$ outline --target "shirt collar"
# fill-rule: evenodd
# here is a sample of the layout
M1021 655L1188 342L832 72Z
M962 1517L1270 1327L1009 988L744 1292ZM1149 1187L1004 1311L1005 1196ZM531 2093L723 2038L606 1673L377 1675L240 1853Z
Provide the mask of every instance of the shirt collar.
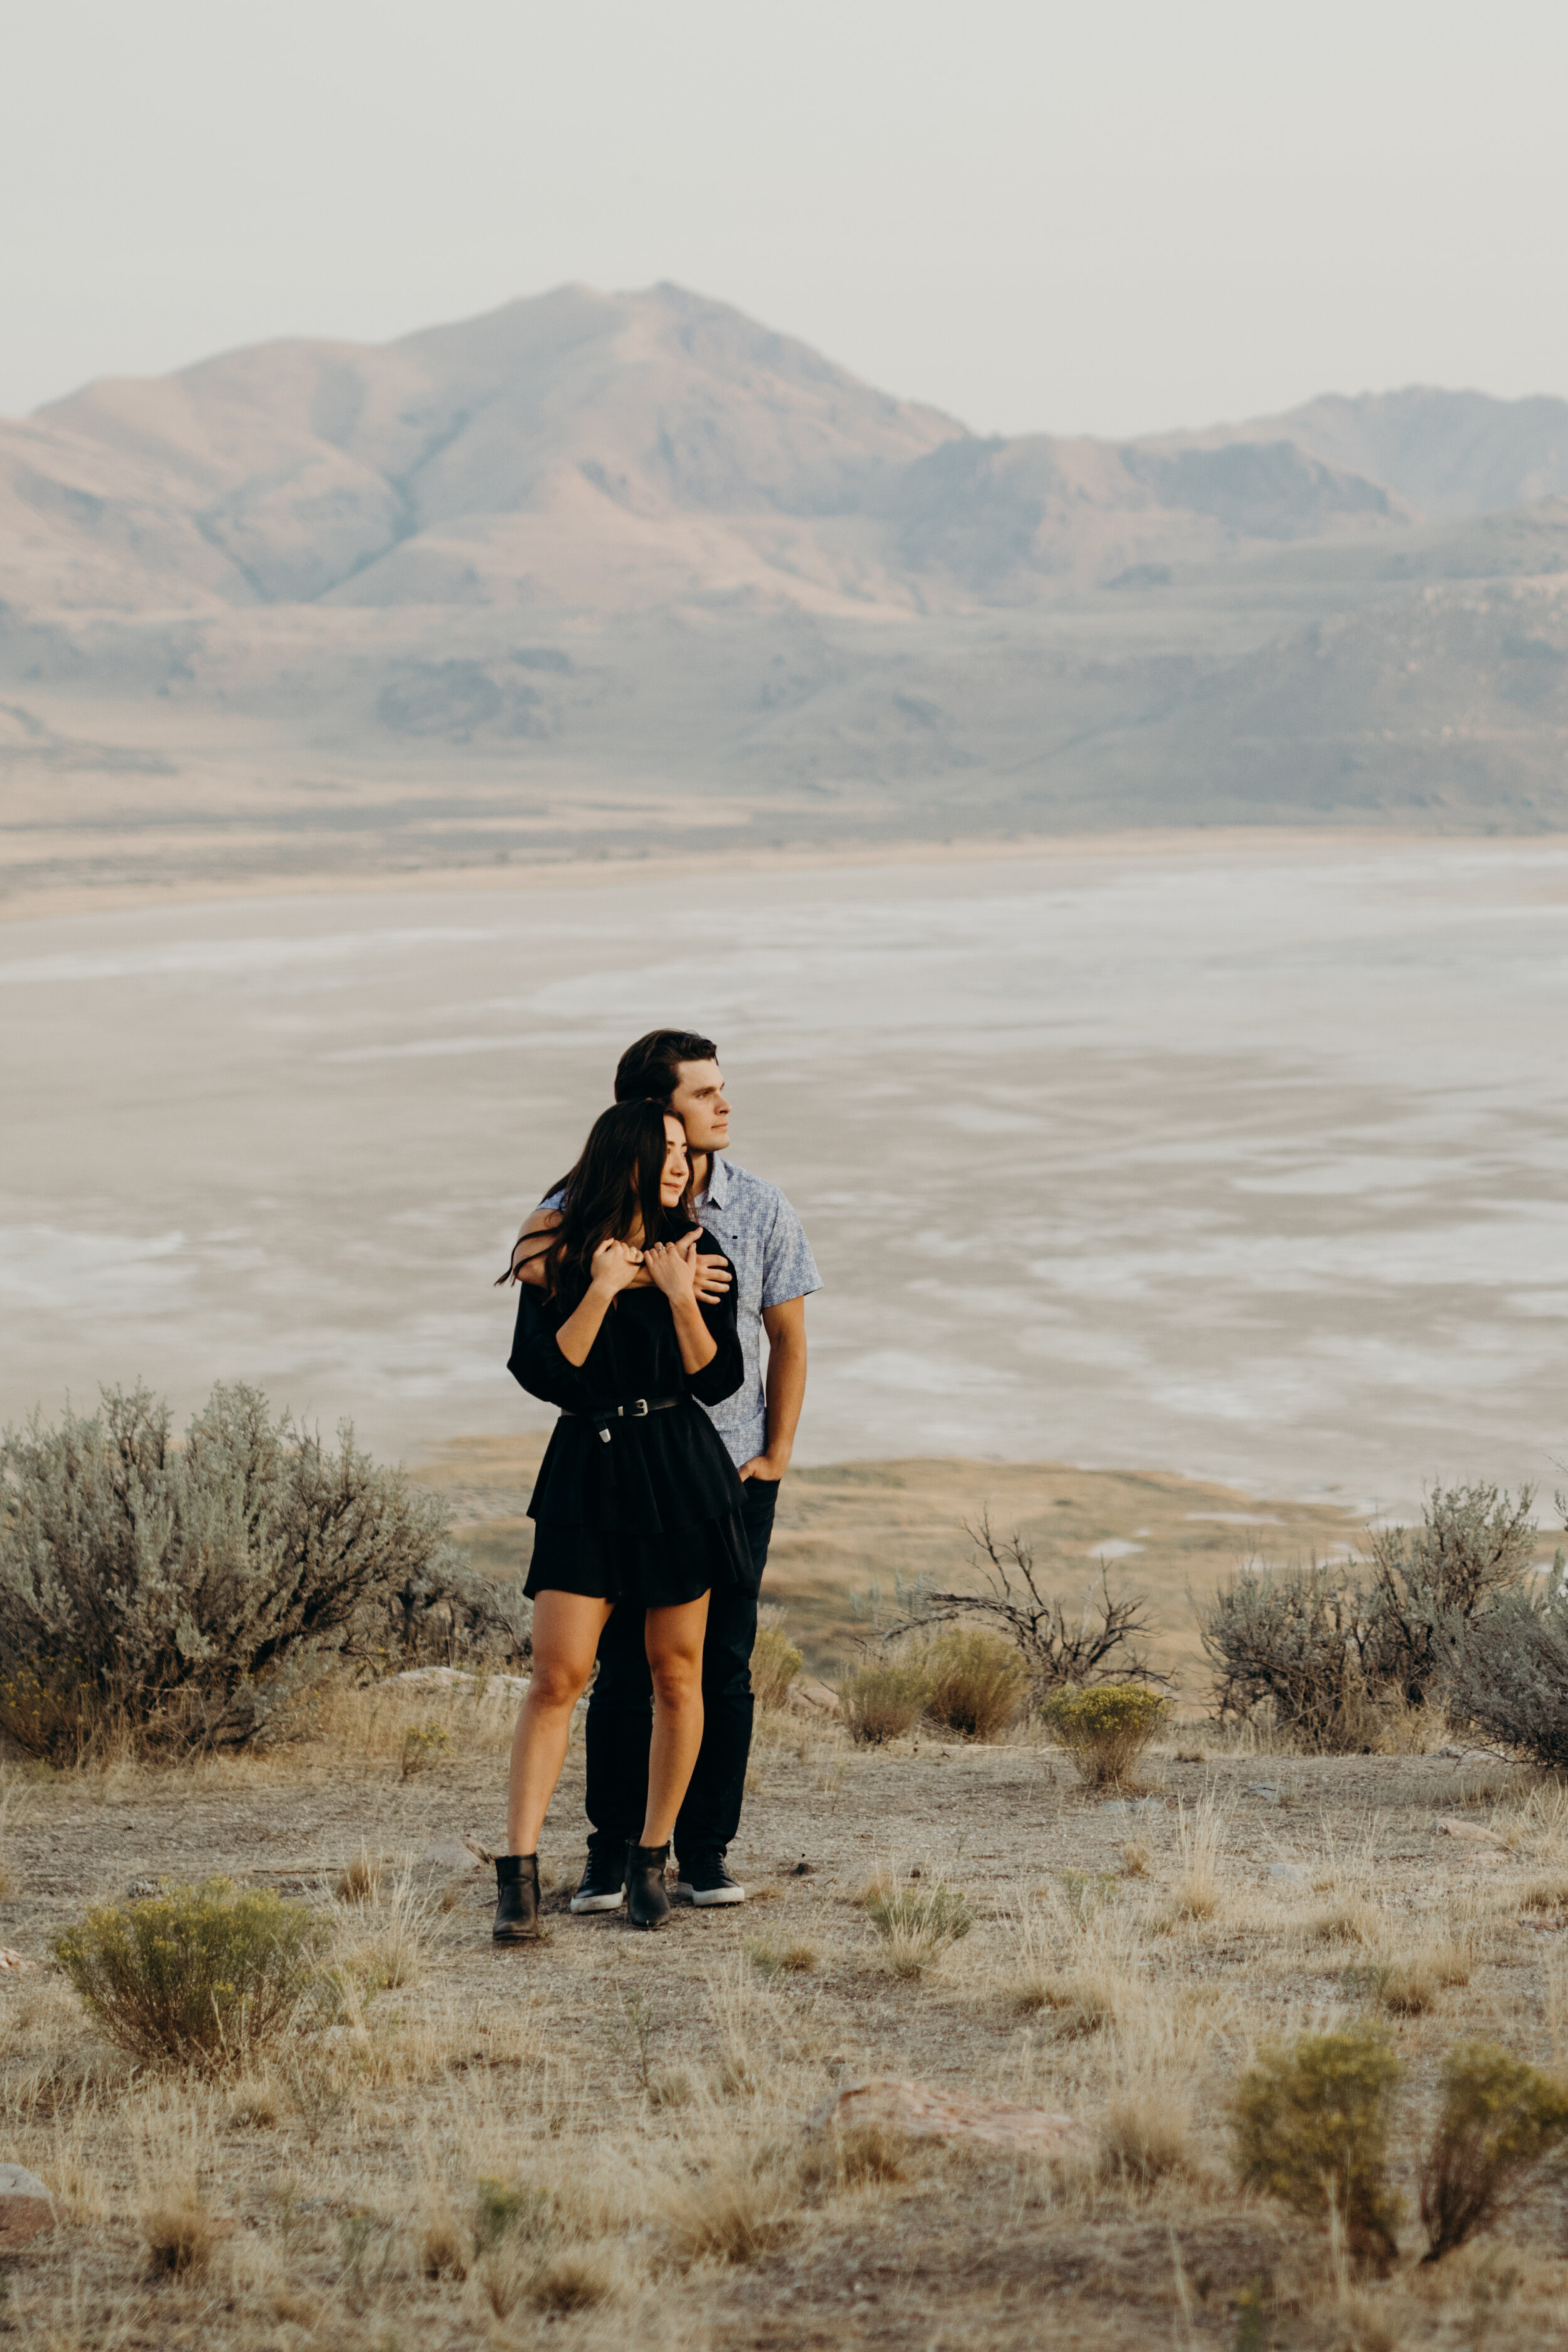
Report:
M716 1152L710 1159L709 1175L705 1191L699 1197L702 1202L721 1211L726 1204L730 1181L730 1172L725 1160Z

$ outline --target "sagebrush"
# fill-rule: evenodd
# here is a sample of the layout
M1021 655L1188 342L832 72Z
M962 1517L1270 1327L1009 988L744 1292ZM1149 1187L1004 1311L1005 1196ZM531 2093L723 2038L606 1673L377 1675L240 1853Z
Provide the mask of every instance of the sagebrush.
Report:
M1373 1578L1367 1596L1367 1672L1373 1685L1400 1692L1410 1706L1420 1706L1435 1692L1450 1652L1508 1594L1519 1592L1531 1570L1538 1544L1531 1488L1525 1486L1515 1500L1491 1484L1433 1489L1417 1528L1396 1527L1374 1532L1372 1542Z
M290 2028L317 1978L317 1928L309 1906L266 1891L241 1891L219 1877L195 1886L167 1888L154 1898L97 1908L55 1940L54 1956L90 2013L111 2039L143 2063L188 2067L205 2074L238 2073Z
M1278 1724L1303 1746L1336 1753L1370 1747L1375 1729L1375 1712L1369 1703L1365 1659L1367 1632L1361 1590L1343 1568L1312 1565L1242 1575L1219 1591L1210 1607L1199 1611L1201 1639L1213 1667L1219 1715L1243 1717L1268 1701Z
M358 1451L346 1426L332 1447L273 1412L254 1388L216 1386L177 1444L169 1408L144 1389L105 1391L101 1412L0 1437L0 1727L29 1754L70 1764L118 1732L170 1749L244 1745L278 1729L300 1693L345 1656L370 1667L418 1654L486 1619L485 1591L448 1538L447 1507Z
M1531 1489L1513 1498L1491 1484L1432 1488L1418 1528L1392 1527L1372 1536L1369 1573L1352 1562L1268 1569L1234 1579L1198 1616L1220 1714L1244 1717L1267 1700L1279 1725L1305 1745L1331 1753L1372 1749L1398 1712L1426 1707L1443 1688L1452 1692L1464 1660L1483 1650L1498 1620L1515 1614L1536 1548Z
M1542 1593L1509 1592L1460 1639L1450 1639L1443 1673L1450 1707L1489 1737L1517 1749L1533 1762L1552 1772L1568 1769L1568 1593L1560 1561Z

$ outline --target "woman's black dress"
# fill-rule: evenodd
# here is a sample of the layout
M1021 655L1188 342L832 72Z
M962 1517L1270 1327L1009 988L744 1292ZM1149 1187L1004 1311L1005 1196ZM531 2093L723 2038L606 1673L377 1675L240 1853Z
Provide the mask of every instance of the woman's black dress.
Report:
M716 1404L737 1390L743 1375L733 1286L718 1305L700 1308L718 1348L710 1363L693 1375L682 1367L670 1302L655 1286L617 1293L584 1366L572 1366L554 1336L573 1308L524 1283L509 1369L527 1392L564 1409L547 1448L528 1507L537 1528L526 1593L555 1589L643 1608L684 1605L718 1584L748 1580L751 1561L741 1517L742 1495L735 1466L701 1404ZM636 1418L606 1416L605 1406L674 1398L674 1407ZM718 1252L721 1246L703 1234L699 1251Z

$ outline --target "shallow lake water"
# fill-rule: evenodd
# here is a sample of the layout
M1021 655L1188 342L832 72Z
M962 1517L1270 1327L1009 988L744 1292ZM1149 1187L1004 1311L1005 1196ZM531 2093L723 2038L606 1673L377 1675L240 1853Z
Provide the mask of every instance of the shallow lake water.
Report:
M246 1377L325 1427L350 1416L369 1443L412 1456L437 1437L544 1423L504 1372L512 1309L490 1284L520 1215L572 1159L626 1041L656 1023L690 1024L718 1036L735 1108L734 1157L783 1183L806 1221L826 1285L809 1310L813 1360L804 1458L942 1453L1177 1468L1269 1490L1405 1504L1431 1475L1542 1481L1568 1453L1568 850L1557 844L1257 841L976 861L607 881L603 887L272 898L14 923L0 930L0 1419L142 1376L187 1410L217 1377Z

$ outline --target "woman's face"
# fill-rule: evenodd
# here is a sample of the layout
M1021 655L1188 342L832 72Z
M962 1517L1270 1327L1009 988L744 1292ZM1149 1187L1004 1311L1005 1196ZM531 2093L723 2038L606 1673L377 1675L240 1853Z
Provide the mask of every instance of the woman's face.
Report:
M666 1152L660 1185L660 1203L667 1208L678 1207L687 1184L689 1171L685 1131L681 1122L671 1115L665 1114Z

